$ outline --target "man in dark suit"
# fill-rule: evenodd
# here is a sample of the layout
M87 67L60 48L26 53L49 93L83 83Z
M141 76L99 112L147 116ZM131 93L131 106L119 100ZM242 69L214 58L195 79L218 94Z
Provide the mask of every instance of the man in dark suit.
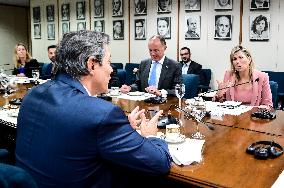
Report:
M17 122L16 165L26 170L35 180L40 188L55 187L66 187L70 188L89 187L95 188L129 187L129 181L134 178L130 172L134 172L137 178L135 184L141 180L145 180L139 175L146 176L158 176L163 175L169 171L171 164L171 159L166 142L156 137L157 131L157 121L162 112L161 110L148 122L143 111L136 107L127 118L122 110L118 106L94 96L108 91L108 84L112 70L110 65L109 36L98 32L82 30L65 34L56 51L56 59L53 71L55 78L30 90L23 100ZM139 127L141 134L136 131ZM160 177L156 177L157 182Z
M129 90L134 90L145 91L149 93L156 94L157 96L166 95L175 95L175 85L182 83L181 70L177 62L173 60L166 57L164 53L167 48L165 38L159 35L155 35L149 39L148 46L151 58L141 61L138 72L138 79L136 83L130 87L130 86L123 85L120 90L125 93L131 91Z
M199 75L200 83L201 84L203 84L205 81L204 75L202 73L202 65L199 64L194 61L191 60L191 52L189 48L188 47L184 47L180 49L180 54L182 61L180 61L180 66L182 70L182 74L194 74Z
M41 72L42 76L41 74L42 79L50 79L52 76L52 68L55 61L55 55L56 47L58 46L54 45L49 45L47 49L48 49L48 56L51 62L47 64L43 65L42 70L42 74Z

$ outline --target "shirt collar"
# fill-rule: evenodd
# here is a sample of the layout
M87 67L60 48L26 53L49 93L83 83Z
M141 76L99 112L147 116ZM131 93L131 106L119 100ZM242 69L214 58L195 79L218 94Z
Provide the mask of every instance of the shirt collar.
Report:
M164 59L165 59L165 55L158 61L156 61L152 60L152 63L157 62L162 65L163 65Z

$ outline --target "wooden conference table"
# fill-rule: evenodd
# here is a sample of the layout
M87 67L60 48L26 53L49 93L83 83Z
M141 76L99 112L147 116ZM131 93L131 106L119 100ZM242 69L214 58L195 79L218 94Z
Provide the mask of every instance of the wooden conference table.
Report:
M225 115L223 120L214 120L209 118L205 121L214 124L215 130L210 130L203 125L199 125L199 129L205 136L205 142L203 150L203 159L201 163L185 166L181 166L173 165L167 177L168 179L191 186L204 187L271 187L284 168L284 155L274 159L262 160L257 160L251 155L245 153L246 149L251 143L262 140L275 141L284 147L284 111L277 111L277 118L271 121L251 119L250 115L254 109L253 110L242 114L238 116ZM127 115L130 112L138 105L142 108L146 109L150 112L149 116L153 115L151 112L162 110L167 113L170 105L179 103L176 98L168 98L167 103L157 105L143 102L145 101L132 101L124 99L113 98L112 102L122 108ZM196 123L191 120L184 119L182 113L180 116L184 126L183 133L188 137L196 131ZM8 99L23 97L27 91L26 87L30 87L30 85L19 85L19 90L7 99L0 96L0 106L6 104ZM180 115L175 111L171 111L174 116L178 117Z

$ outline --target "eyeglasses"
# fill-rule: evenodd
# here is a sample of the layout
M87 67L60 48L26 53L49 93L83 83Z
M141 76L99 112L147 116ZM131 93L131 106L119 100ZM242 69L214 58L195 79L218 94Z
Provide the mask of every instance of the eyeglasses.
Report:
M180 54L180 56L188 55L190 53L182 53L184 54Z

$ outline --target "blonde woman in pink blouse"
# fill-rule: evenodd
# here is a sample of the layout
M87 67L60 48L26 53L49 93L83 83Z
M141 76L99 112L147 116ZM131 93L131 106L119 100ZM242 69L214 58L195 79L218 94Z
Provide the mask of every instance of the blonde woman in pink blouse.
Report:
M271 89L270 91L269 79L268 75L265 73L254 69L254 65L252 57L249 51L245 48L241 46L237 46L232 49L230 56L231 66L231 70L226 71L223 82L218 80L218 89L222 88L231 87L229 88L218 91L215 97L215 101L238 101L248 105L254 106L258 106L262 108L266 108L269 109L273 107ZM239 86L233 86L237 84Z

